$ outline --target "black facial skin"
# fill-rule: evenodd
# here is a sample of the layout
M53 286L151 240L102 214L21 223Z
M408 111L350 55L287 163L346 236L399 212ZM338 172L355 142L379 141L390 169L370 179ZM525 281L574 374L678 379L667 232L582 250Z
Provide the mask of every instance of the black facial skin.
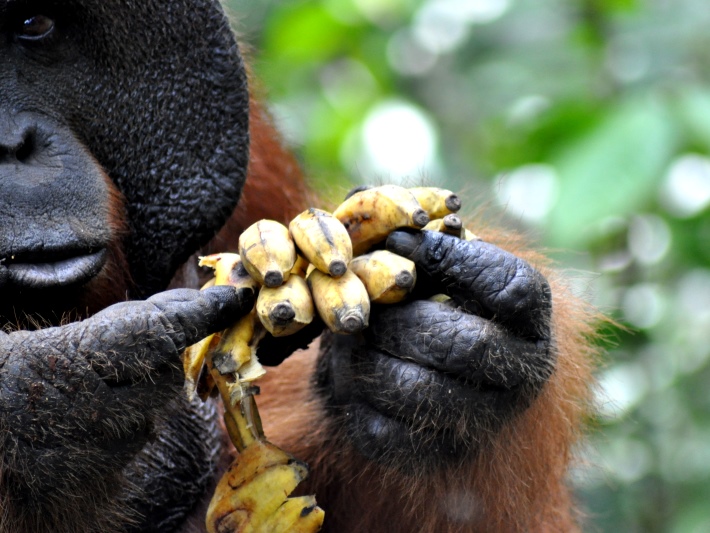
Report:
M526 408L552 373L555 359L550 337L551 294L546 280L525 262L494 246L480 241L469 242L447 235L425 231L417 233L398 231L390 235L386 244L388 249L413 260L418 268L419 298L444 293L452 298L444 303L422 299L394 306L374 306L368 330L360 337L332 336L326 340L319 364L319 386L334 414L344 420L349 440L366 456L379 462L400 464L404 469L418 472L474 453L488 434L494 432L506 421Z
M0 278L0 287L4 297L0 308L7 316L11 302L15 307L19 301L25 309L40 291L70 292L99 274L107 259L109 243L113 237L109 223L109 193L104 174L87 151L68 130L52 119L35 113L25 113L0 115L0 269L5 273ZM41 307L38 301L33 307Z
M177 267L220 228L238 200L248 160L248 96L244 68L226 18L214 1L156 0L132 3L126 0L54 1L4 1L0 1L0 220L0 260L6 269L10 264L38 264L36 269L24 268L24 275L0 274L0 281L24 287L85 281L100 265L100 259L55 268L57 283L44 279L56 277L49 266L66 257L87 257L89 251L98 251L108 241L105 185L101 176L104 171L124 196L130 228L124 244L136 289L132 297L144 297L164 288ZM47 25L40 16L54 21L48 35L34 35Z

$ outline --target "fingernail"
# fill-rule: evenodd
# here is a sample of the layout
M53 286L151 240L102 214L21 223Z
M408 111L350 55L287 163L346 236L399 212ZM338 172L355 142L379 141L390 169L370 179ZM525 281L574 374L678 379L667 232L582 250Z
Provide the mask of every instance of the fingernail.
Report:
M421 232L416 232L412 233L400 230L392 233L388 236L386 243L386 248L390 251L402 256L408 257L412 255L417 249L421 245L423 236Z

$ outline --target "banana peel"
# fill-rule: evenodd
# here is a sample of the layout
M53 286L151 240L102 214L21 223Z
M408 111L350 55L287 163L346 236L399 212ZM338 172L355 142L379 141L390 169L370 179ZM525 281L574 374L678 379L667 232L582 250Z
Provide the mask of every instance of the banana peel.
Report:
M206 369L210 384L218 390L224 407L224 421L229 436L239 455L219 482L209 506L206 518L207 531L213 533L293 532L313 533L320 530L325 513L316 504L313 495L290 499L289 495L308 474L308 466L266 440L255 399L258 389L251 383L266 373L255 356L258 343L265 331L259 319L255 305L253 310L228 329L210 336L187 350L183 361L186 372L186 386L188 393L194 396L196 385ZM202 259L201 264L215 269L216 279L205 286L220 284L240 286L254 282L246 273L247 262L235 254L218 254ZM265 254L272 253L272 249L264 243ZM305 287L306 283L301 277L294 277Z
M328 212L313 207L296 216L289 224L289 230L298 249L315 267L325 273L338 277L344 274L353 255L351 240L347 230L340 221Z
M323 524L324 512L316 504L313 496L288 497L298 484L307 477L308 469L304 463L265 440L256 440L242 450L220 481L208 509L207 529L209 533L252 533L301 531L306 532L318 531Z
M414 263L410 260L385 250L379 250L356 257L350 264L350 268L357 277L363 282L371 303L392 304L402 302L412 291L416 282L416 268Z
M415 228L420 229L426 225L430 219L429 215L420 205L411 191L405 188L393 185L384 185L357 192L350 196L333 212L333 216L339 220L345 227L350 236L354 255L359 255L367 251L374 245L382 241L394 230L400 228Z

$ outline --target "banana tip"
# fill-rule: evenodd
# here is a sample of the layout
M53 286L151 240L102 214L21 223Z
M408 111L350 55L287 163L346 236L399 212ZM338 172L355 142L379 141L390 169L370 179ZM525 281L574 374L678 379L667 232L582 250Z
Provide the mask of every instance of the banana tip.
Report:
M278 287L282 285L284 281L284 277L282 272L278 271L268 271L264 276L264 284L266 287L273 288Z
M416 209L412 215L412 220L414 224L420 227L424 227L429 221L429 216L427 212L423 209Z
M294 319L296 315L295 311L292 306L289 302L282 302L277 305L273 308L269 314L269 317L274 324L283 326L288 324Z
M410 272L406 271L403 271L396 275L395 279L395 283L399 288L406 289L411 289L414 285L414 278Z
M363 317L358 315L351 314L340 318L340 331L347 334L352 334L357 333L363 330L367 325Z
M444 226L451 230L459 230L462 228L463 224L461 219L458 215L454 214L448 214L443 218Z
M333 260L329 265L329 271L330 275L334 277L338 277L342 276L346 273L347 269L347 264L342 260Z
M459 211L461 207L461 202L459 197L454 194L450 194L445 200L445 204L446 208L453 212Z

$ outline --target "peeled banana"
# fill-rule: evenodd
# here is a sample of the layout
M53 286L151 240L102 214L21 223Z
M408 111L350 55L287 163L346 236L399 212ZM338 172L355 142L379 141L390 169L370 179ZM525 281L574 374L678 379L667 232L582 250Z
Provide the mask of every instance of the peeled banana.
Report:
M263 376L266 372L258 361L256 354L258 343L264 335L264 330L256 315L256 311L252 310L249 314L241 318L237 323L221 333L219 343L212 349L212 364L222 375L237 374L240 382L251 382Z
M353 334L364 329L368 325L370 310L370 301L364 284L351 270L347 270L345 274L338 278L334 278L314 268L309 273L307 279L315 305L322 320L334 333Z
M384 185L357 192L349 197L332 213L346 228L351 238L354 255L359 255L367 251L375 244L385 239L393 230L404 227L417 228L423 228L429 221L429 216L417 201L413 193L403 187L392 185Z
M208 533L236 532L245 533L282 533L298 531L310 532L319 531L324 518L323 510L318 508L312 496L287 498L299 483L307 477L308 470L305 464L266 441L255 441L242 450L220 481L215 492L216 496L210 503L207 514Z
M401 302L414 288L416 280L416 271L415 264L410 260L385 250L378 250L355 258L350 264L350 268L365 285L370 301L374 303L389 304Z
M215 366L219 368L222 374L234 372L241 368L244 378L251 381L263 376L265 372L256 358L252 356L263 333L259 325L254 323L254 315L252 313L239 320L236 324L224 331L210 335L194 345L187 348L183 356L183 365L185 373L185 388L188 398L194 398L207 355L210 354ZM214 269L215 277L204 285L203 289L216 285L229 285L236 288L251 287L256 291L259 285L246 271L238 254L226 253L200 257L199 266L207 266ZM244 343L236 341L244 339Z
M258 283L267 287L277 287L287 280L296 260L296 253L294 244L288 229L281 223L271 220L264 219L253 224L242 233L239 238L239 254L247 271Z
M305 292L307 303L312 305L305 280L298 276L291 276L284 286L276 288L262 287L254 310L225 331L212 337L207 346L195 345L204 358L212 381L219 391L224 407L224 421L230 439L241 454L221 479L210 503L206 519L207 531L216 533L231 532L300 531L312 533L320 529L325 513L316 506L314 497L286 498L307 475L308 467L266 441L254 396L259 391L250 383L265 373L255 355L258 342L264 331L258 315L259 299L267 308L273 302L272 311L285 301L293 300L298 308L305 306L301 301ZM239 267L239 255L209 256L201 263L215 268L217 284L247 283ZM270 320L273 313L265 312Z
M339 220L329 213L320 209L310 208L297 216L289 223L289 230L299 250L308 261L321 271L336 277L343 275L353 255L352 244L347 230Z

